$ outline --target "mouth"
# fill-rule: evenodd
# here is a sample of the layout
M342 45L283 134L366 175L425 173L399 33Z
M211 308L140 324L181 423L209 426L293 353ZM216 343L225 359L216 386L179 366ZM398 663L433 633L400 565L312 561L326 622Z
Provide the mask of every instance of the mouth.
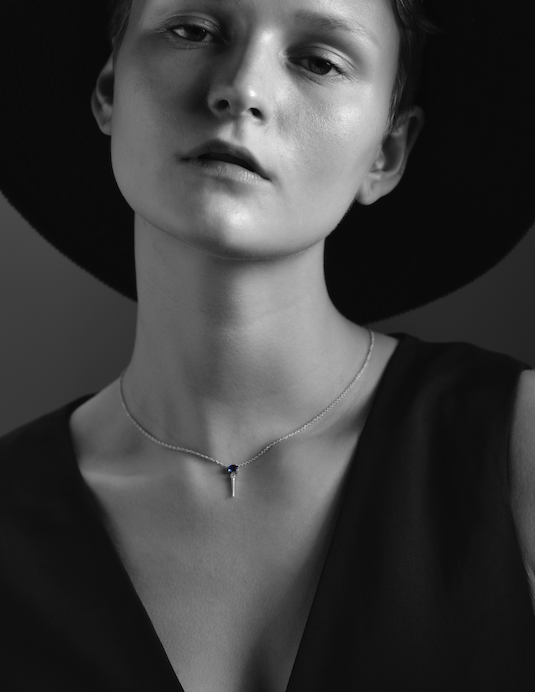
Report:
M220 163L229 163L238 166L269 181L270 177L253 155L248 150L243 147L235 145L219 140L211 140L189 152L183 159L187 161L206 161L208 166L210 161Z

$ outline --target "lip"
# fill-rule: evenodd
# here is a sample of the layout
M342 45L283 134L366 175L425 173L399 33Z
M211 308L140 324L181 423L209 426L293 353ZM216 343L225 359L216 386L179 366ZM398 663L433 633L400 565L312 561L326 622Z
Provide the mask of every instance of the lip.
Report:
M240 166L266 180L270 180L271 176L262 166L256 158L247 148L217 139L212 139L193 149L181 158L186 161L191 161L196 159L200 162L205 162L213 161L214 164L220 164L228 163ZM206 154L210 154L214 155L214 159L206 159L198 158ZM224 155L236 160L222 159L217 159L217 154Z

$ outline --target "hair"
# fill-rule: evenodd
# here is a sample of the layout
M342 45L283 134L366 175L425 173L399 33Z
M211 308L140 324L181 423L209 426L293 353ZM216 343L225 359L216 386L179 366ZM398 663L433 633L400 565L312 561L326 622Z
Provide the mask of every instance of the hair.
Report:
M395 129L400 119L413 105L419 82L423 59L424 50L429 36L439 33L440 30L424 11L424 0L390 0L392 9L400 35L398 66L391 98L387 132L390 132Z
M393 131L402 117L413 105L421 71L423 54L428 36L438 33L439 29L425 13L423 5L426 0L389 0L400 35L400 40L397 71L391 97L387 127L387 133ZM115 60L119 52L128 24L133 0L108 0L108 16L107 33Z

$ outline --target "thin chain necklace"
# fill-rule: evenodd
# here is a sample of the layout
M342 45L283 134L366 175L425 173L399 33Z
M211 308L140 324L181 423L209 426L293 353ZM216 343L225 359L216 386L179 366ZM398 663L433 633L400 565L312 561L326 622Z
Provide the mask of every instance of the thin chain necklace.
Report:
M236 482L239 468L251 463L263 455L276 445L308 429L322 418L336 406L352 389L363 375L372 355L375 338L374 332L369 329L370 341L368 350L364 362L353 379L341 393L325 408L313 418L295 430L280 437L267 445L253 457L239 464L227 465L217 459L193 450L168 443L159 439L146 430L133 416L127 406L124 395L123 382L125 371L121 374L119 381L119 389L122 406L127 416L136 428L146 437L154 443L171 450L193 455L226 467L231 483L231 492L233 499L236 495Z

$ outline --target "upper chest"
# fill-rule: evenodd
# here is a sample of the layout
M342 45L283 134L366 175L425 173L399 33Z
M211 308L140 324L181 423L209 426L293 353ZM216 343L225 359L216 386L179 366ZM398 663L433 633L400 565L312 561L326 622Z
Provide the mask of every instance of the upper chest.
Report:
M225 513L217 503L210 507L200 507L185 494L183 485L168 479L148 483L126 480L119 482L94 475L88 466L82 474L101 508L110 533L126 570L176 673L186 692L285 692L317 586L336 518L343 476L335 483L327 484L326 492L292 508L279 506L271 512L237 511Z

